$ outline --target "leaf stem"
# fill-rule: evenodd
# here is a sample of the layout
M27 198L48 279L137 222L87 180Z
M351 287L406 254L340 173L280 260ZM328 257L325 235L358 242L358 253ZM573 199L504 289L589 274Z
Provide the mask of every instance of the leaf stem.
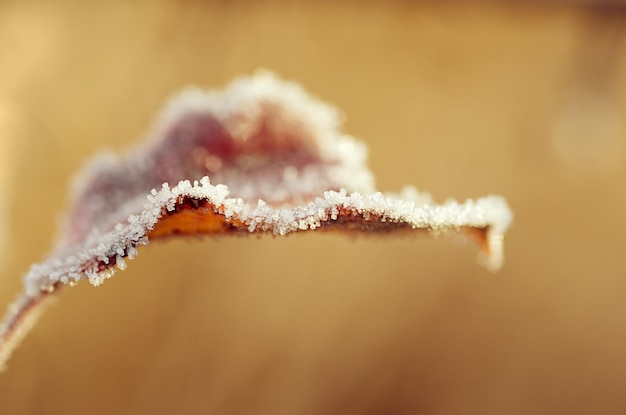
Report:
M21 341L31 329L44 309L51 301L53 297L51 294L59 287L55 285L51 291L41 291L35 296L29 296L23 293L10 305L0 324L0 371L5 370L5 364Z

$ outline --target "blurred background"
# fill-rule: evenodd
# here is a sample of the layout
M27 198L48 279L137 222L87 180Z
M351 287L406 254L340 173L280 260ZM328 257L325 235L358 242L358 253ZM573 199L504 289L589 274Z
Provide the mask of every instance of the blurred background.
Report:
M524 2L278 1L27 2L3 0L0 9L0 304L9 304L21 287L20 277L51 250L72 175L100 149L123 150L141 137L168 96L190 83L217 89L234 77L262 66L303 84L313 94L340 107L346 115L345 131L367 142L379 189L393 192L410 183L432 193L436 199L477 197L492 193L505 195L517 216L506 240L506 265L494 276L475 264L475 246L458 247L451 239L353 239L312 233L284 238L242 238L174 240L146 247L128 269L97 289L85 283L63 292L14 355L0 381L0 414L145 414L168 413L263 414L626 414L626 240L626 4L621 2L531 1Z

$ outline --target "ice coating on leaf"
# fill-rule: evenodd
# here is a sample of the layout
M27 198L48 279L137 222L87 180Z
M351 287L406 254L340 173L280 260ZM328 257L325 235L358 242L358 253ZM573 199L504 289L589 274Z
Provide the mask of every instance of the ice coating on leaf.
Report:
M98 285L114 274L115 268L125 269L124 257L132 259L137 253L136 247L147 243L149 237L160 237L175 234L212 234L266 232L276 235L285 235L293 232L320 229L324 230L337 229L347 232L364 232L368 233L407 230L445 231L472 228L488 231L487 240L491 256L489 265L493 268L499 267L501 262L501 247L497 245L511 217L505 202L501 197L492 196L461 204L451 201L443 205L416 205L415 201L398 199L376 192L365 195L357 193L348 194L345 189L338 191L329 191L307 203L292 207L274 207L259 199L253 206L240 198L230 198L226 185L212 185L207 176L192 184L188 181L182 181L172 189L165 183L159 191L153 190L140 215L131 215L126 223L119 224L109 233L89 238L84 245L63 259L55 258L41 265L35 265L25 278L26 290L29 295L52 289L58 282L67 283L87 277L92 284Z
M24 278L24 292L8 313L0 326L0 366L24 330L25 317L62 284L73 285L84 278L98 286L138 254L137 248L151 240L174 235L207 234L215 235L263 233L278 235L314 230L347 233L395 233L428 232L435 235L450 231L466 233L477 238L486 257L486 266L494 270L502 265L502 239L513 217L504 199L493 196L462 202L450 201L440 205L434 204L429 196L410 187L397 194L383 194L375 190L372 175L366 165L366 149L363 144L340 132L340 117L334 108L309 96L297 85L282 81L267 72L260 72L251 77L236 80L221 92L206 92L196 89L187 89L168 104L145 141L121 156L108 153L99 156L88 165L75 184L73 203L56 249L45 262L33 266Z

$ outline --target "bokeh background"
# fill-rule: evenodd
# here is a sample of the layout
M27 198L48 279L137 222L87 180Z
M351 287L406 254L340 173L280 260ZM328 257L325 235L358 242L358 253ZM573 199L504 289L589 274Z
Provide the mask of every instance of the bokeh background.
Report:
M626 166L626 7L620 2L563 2L255 1L34 2L0 1L0 304L8 304L20 288L20 277L51 249L73 175L89 157L104 148L122 150L140 138L167 97L189 84L216 88L259 67L271 69L340 107L346 115L345 131L367 142L379 189L393 192L411 183L443 200L451 196L461 199L493 193L505 195L517 216L506 238L506 266L494 276L475 264L475 246L457 246L451 239L353 239L312 233L280 239L256 238L174 240L146 247L127 270L96 289L85 283L63 291L0 375L0 414L152 414L163 413L264 414L626 414Z

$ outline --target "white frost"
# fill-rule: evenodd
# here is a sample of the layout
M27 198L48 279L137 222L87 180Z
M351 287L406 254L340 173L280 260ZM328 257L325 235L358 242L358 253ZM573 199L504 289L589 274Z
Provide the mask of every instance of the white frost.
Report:
M149 201L140 215L133 215L126 224L116 226L113 231L100 236L93 246L81 247L63 258L51 258L43 264L34 266L24 279L28 295L36 295L39 290L46 289L58 281L65 283L82 279L85 275L93 285L98 285L115 273L114 268L97 269L98 262L107 264L110 258L115 258L117 267L122 270L126 268L124 257L131 259L137 254L136 246L147 244L147 235L166 212L175 209L176 204L186 197L198 200L208 200L212 206L223 206L223 213L227 220L238 220L247 225L249 231L270 231L275 235L284 235L297 231L320 228L324 223L337 220L339 209L367 218L371 215L379 215L383 222L406 224L416 229L441 230L457 229L463 227L489 227L488 239L490 256L487 266L495 270L502 264L502 238L512 219L511 213L504 199L495 195L462 203L450 201L442 205L427 204L416 206L415 202L386 197L380 192L364 195L357 193L348 194L344 188L340 192L330 191L306 205L289 208L274 208L259 200L255 205L248 204L239 198L228 198L228 188L223 185L213 185L207 176L198 182L181 181L178 185L172 188L164 184L161 190L150 192ZM85 263L92 266L85 269Z

